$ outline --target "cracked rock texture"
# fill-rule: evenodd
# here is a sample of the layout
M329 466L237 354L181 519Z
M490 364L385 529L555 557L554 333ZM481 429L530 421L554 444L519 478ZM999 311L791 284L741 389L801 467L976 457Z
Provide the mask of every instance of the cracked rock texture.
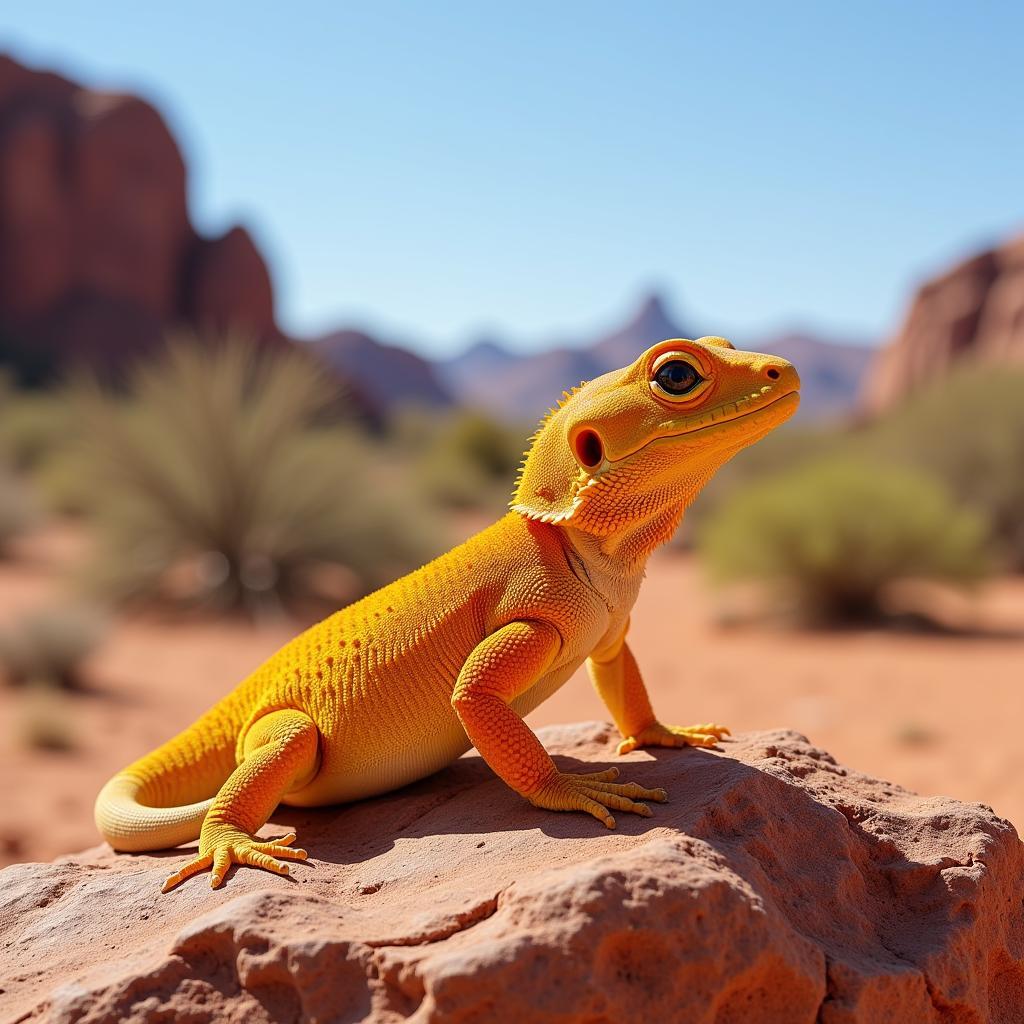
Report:
M615 763L625 779L668 789L671 799L650 820L619 813L615 832L584 816L538 811L506 789L473 754L425 782L380 799L313 812L280 808L266 836L293 825L313 859L286 879L247 868L234 870L218 892L202 876L161 897L160 882L188 854L115 855L103 846L50 864L20 864L0 873L0 1020L107 1021L541 1022L611 1024L623 1021L756 1022L927 1022L993 1024L1024 1021L1024 855L1014 828L982 805L914 794L843 767L794 732L743 734L716 751L641 751L616 759L610 727L591 724L541 730L542 739L565 770L597 770Z

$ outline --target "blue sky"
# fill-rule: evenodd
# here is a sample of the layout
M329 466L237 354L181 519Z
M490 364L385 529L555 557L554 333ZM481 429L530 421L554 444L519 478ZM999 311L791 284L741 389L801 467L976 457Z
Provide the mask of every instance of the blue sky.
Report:
M240 219L254 232L272 265L282 324L297 335L311 335L341 324L362 324L437 352L453 351L479 332L498 333L527 347L591 332L627 314L642 291L663 287L683 320L698 330L752 338L795 323L841 335L879 336L894 328L914 283L950 261L1024 228L1024 5L975 3L508 3L312 3L289 5L249 3L40 3L9 7L0 19L0 48L36 66L51 66L93 85L138 90L161 106L187 154L193 215L200 228L213 233Z

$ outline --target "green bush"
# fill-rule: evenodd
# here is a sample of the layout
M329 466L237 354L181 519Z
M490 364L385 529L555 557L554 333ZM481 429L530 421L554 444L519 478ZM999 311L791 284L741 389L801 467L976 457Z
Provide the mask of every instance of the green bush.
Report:
M27 487L11 473L0 466L0 557L6 554L12 541L35 525L38 519L38 509Z
M448 431L441 437L441 443L489 478L505 479L516 469L522 457L525 441L523 432L500 424L480 411L471 409L462 412L455 417Z
M35 684L70 689L80 684L82 664L98 647L106 633L107 623L105 615L91 608L72 606L60 606L34 610L0 632L0 672L12 685Z
M921 577L963 583L981 578L987 570L984 521L975 513L956 506L941 484L919 473L867 461L839 458L825 462L816 461L754 484L724 505L698 530L697 543L717 577L724 579L755 578L778 584L789 590L804 618L827 621L862 620L881 614L880 600L885 586L898 578Z
M360 591L376 586L419 562L434 547L419 510L400 500L383 500L370 441L338 416L337 384L309 358L296 349L258 350L241 338L207 342L185 338L174 341L163 356L138 368L128 380L125 397L115 397L94 386L80 389L75 401L86 440L79 465L94 494L92 511L102 543L88 580L114 600L159 599L252 610L310 596L325 565L343 565L358 577Z
M58 452L67 446L73 427L67 403L62 395L48 392L22 392L8 389L1 396L3 412L0 416L0 460L20 473L32 473L45 464Z
M921 468L941 480L957 501L977 510L988 522L1002 558L1011 569L1024 570L1024 369L986 367L965 367L906 403L904 407L889 414L866 430L860 444L865 452Z
M703 489L694 505L687 511L681 527L673 541L676 546L689 547L702 524L718 514L718 510L758 481L825 455L832 456L849 448L851 441L848 429L832 425L805 424L799 422L786 424L756 444L741 451L714 475Z
M22 745L31 749L57 753L67 753L78 746L73 711L67 694L48 684L30 686L26 691L20 705L16 731Z
M0 461L9 466L20 476L29 480L41 506L49 512L80 515L88 506L90 489L79 470L75 445L79 427L74 415L74 406L63 389L59 392L19 391L9 387L0 399L3 403L3 413L0 417Z
M38 495L40 504L48 514L76 519L87 515L99 499L95 480L86 475L81 446L81 437L76 433L67 450L55 450L30 473L34 493Z
M501 425L475 409L457 412L434 431L418 465L418 480L429 497L445 506L460 508L483 508L499 510L508 502L526 441L527 431Z

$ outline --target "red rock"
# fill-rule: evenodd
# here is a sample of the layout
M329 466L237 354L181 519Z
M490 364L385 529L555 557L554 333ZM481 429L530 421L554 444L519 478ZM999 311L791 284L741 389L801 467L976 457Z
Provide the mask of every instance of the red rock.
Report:
M75 232L74 285L86 291L130 300L162 320L173 320L178 314L178 281L185 250L192 233L186 210L184 161L162 118L149 104L128 96L99 94L80 89L72 99L76 119L70 140L72 151L69 197Z
M249 234L242 228L236 226L223 236L213 240L198 239L192 257L193 261L188 317L202 328L222 333L235 328L259 338L276 334L272 285L267 267Z
M994 249L976 255L923 285L915 295L900 331L882 351L865 376L861 403L866 412L879 413L898 404L903 398L945 376L954 366L969 362L1000 364L1024 362L1024 235Z
M263 259L245 231L237 227L215 241L200 238L189 222L186 199L186 170L179 148L157 110L139 98L91 91L50 73L28 70L7 57L0 57L0 359L13 362L27 379L43 379L74 362L113 367L156 346L170 327L240 328L258 339L277 339L271 280Z
M0 131L0 296L0 306L12 317L25 318L44 313L55 304L70 285L72 274L72 230L70 208L60 174L61 137L53 118L43 109L27 109Z
M1024 853L1012 826L981 805L920 796L844 768L796 734L780 731L742 735L716 751L642 751L616 759L611 728L597 724L542 730L543 739L565 767L593 771L615 762L629 780L670 789L652 820L619 815L619 828L608 832L584 816L538 811L514 795L472 754L431 779L382 798L311 813L281 807L266 835L294 825L313 859L285 879L248 869L234 870L218 892L199 878L162 897L159 883L187 854L118 855L102 847L49 864L20 864L0 872L0 976L2 1019L106 1022L163 1019L236 1021L541 1022L604 1024L623 1021L946 1024L1008 1024L1024 1019Z

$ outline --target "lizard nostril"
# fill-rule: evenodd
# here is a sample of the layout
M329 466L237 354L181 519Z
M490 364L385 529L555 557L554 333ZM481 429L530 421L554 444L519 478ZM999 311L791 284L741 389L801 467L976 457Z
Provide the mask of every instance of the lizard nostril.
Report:
M780 373L778 369L774 367L770 367L767 371L767 375L770 379L775 380L779 379Z

